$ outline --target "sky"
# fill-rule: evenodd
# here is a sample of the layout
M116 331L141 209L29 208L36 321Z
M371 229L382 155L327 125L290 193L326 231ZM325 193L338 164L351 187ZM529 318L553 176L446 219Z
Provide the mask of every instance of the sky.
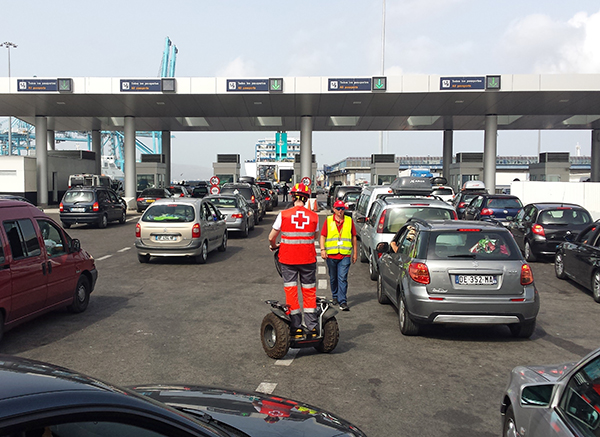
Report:
M14 42L19 47L11 50L11 77L159 77L166 36L178 47L175 77L210 77L247 78L318 76L329 77L368 77L382 74L383 0L362 0L244 1L240 0L102 1L59 0L47 3L35 0L1 0L2 20L0 40ZM600 73L600 5L597 1L579 0L509 1L465 0L386 0L385 27L384 75L433 74L449 76L499 74ZM274 138L275 132L195 133L173 132L172 145L173 178L189 179L210 177L217 153L239 153L242 161L254 158L254 146L260 138ZM589 130L576 131L498 131L498 155L535 155L540 151L567 151L572 154L591 155L591 134ZM319 165L336 163L350 156L368 156L379 151L379 132L313 132L312 146ZM384 152L399 155L442 156L442 132L391 132L384 135ZM454 152L483 152L483 131L455 131ZM7 57L0 51L0 76L8 73ZM299 138L299 132L288 132L288 136Z

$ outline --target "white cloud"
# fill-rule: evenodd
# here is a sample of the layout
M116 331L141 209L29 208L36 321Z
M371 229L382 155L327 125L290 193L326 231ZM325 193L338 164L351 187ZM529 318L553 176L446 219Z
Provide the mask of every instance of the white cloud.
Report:
M257 74L255 65L253 61L248 61L243 59L240 55L228 64L222 69L217 72L217 76L224 77L228 77L249 78L254 76Z

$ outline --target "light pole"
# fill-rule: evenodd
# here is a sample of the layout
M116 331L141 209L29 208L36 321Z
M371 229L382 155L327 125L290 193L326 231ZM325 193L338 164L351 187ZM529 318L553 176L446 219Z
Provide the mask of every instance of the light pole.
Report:
M381 49L382 47L381 60L381 75L384 76L385 56L385 22L386 2L387 1L383 0L382 17L382 44ZM383 131L379 131L379 153L383 155Z
M8 71L9 87L10 91L10 71L11 73L10 64L10 49L19 47L14 43L6 41L2 43L1 42L0 47L5 47L8 51ZM12 155L12 118L13 117L9 116L8 142L8 155Z

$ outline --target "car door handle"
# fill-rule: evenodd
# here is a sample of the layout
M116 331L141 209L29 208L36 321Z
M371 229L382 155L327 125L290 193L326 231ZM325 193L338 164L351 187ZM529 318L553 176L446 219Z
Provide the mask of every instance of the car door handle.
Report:
M47 262L48 268L48 274L51 274L52 272L52 265L51 261L49 261Z
M46 263L44 263L46 262L42 263L42 269L43 275L46 275Z

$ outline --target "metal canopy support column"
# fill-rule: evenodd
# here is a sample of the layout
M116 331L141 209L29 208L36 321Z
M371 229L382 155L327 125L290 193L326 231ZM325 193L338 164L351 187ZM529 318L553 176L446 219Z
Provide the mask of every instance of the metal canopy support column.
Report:
M444 130L443 137L443 154L442 158L443 162L442 175L444 177L449 181L450 169L450 165L452 164L453 150L453 130Z
M600 182L600 129L596 129L592 131L591 157L591 173L590 182Z
M37 205L44 207L48 205L48 162L47 139L47 118L44 116L36 116L35 121L36 154L37 176L37 190L38 194L37 201Z
M497 138L497 115L486 115L485 123L483 164L484 182L488 192L492 194L495 194L496 172Z
M299 178L298 177L294 178L299 181L303 177L307 176L312 178L311 172L312 168L312 142L313 120L311 116L302 116L301 120L300 143L300 166L301 174ZM314 186L314 181L312 181Z
M102 174L102 155L101 132L98 130L92 130L92 150L95 154L95 174Z
M47 149L50 150L55 150L55 132L51 130L48 130L47 133L47 142L48 146Z
M135 118L131 116L126 116L124 119L124 168L125 190L125 194L126 200L135 199L137 187L136 166L136 139Z
M172 181L171 174L171 136L170 131L162 131L161 139L162 143L162 153L164 154L165 158L166 171L165 178L165 184L170 185Z

